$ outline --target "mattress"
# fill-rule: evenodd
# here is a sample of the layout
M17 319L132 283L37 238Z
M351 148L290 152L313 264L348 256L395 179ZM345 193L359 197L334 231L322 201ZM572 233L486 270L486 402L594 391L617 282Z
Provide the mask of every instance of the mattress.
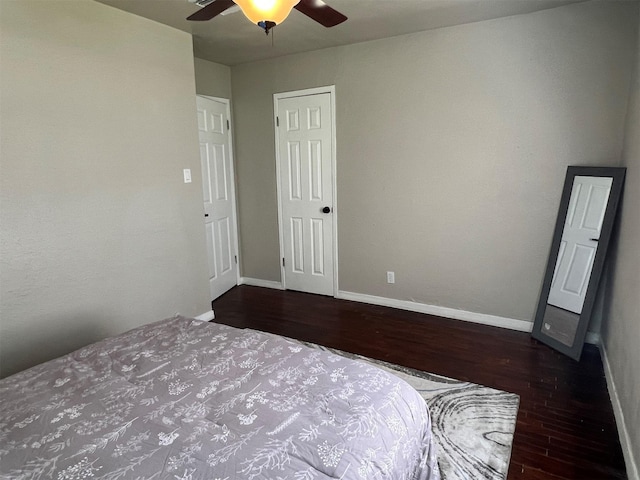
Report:
M420 395L402 380L371 365L307 346L280 336L177 316L109 338L0 381L0 479L135 479L228 480L235 479L314 480L327 479L439 479L439 475L428 409Z

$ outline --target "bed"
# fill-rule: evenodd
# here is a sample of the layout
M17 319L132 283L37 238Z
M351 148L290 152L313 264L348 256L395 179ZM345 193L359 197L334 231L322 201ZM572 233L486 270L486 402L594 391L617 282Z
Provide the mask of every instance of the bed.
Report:
M422 397L404 381L373 366L301 344L293 340L271 334L176 316L99 342L0 381L0 479L99 479L246 480L395 479L438 480L439 476L428 410Z

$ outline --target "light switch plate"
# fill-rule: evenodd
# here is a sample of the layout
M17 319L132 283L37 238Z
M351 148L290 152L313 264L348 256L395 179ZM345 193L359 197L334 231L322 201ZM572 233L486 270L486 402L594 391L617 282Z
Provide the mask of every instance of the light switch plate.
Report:
M191 183L192 179L191 178L191 170L189 169L183 169L184 183Z

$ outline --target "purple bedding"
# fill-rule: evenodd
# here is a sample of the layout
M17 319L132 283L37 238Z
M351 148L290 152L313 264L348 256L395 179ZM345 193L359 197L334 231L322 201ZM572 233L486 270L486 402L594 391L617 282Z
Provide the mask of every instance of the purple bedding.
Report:
M439 478L427 407L422 397L404 381L370 365L308 347L276 335L177 317L128 331L0 381L0 479L126 479L233 480L408 479L433 480Z

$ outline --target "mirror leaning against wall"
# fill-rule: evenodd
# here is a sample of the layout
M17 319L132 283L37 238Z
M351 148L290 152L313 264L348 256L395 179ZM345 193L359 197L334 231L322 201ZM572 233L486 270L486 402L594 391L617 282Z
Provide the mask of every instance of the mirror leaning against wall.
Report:
M532 333L533 337L574 359L579 361L594 304L622 191L626 169L615 167L590 167L568 166L550 251Z

